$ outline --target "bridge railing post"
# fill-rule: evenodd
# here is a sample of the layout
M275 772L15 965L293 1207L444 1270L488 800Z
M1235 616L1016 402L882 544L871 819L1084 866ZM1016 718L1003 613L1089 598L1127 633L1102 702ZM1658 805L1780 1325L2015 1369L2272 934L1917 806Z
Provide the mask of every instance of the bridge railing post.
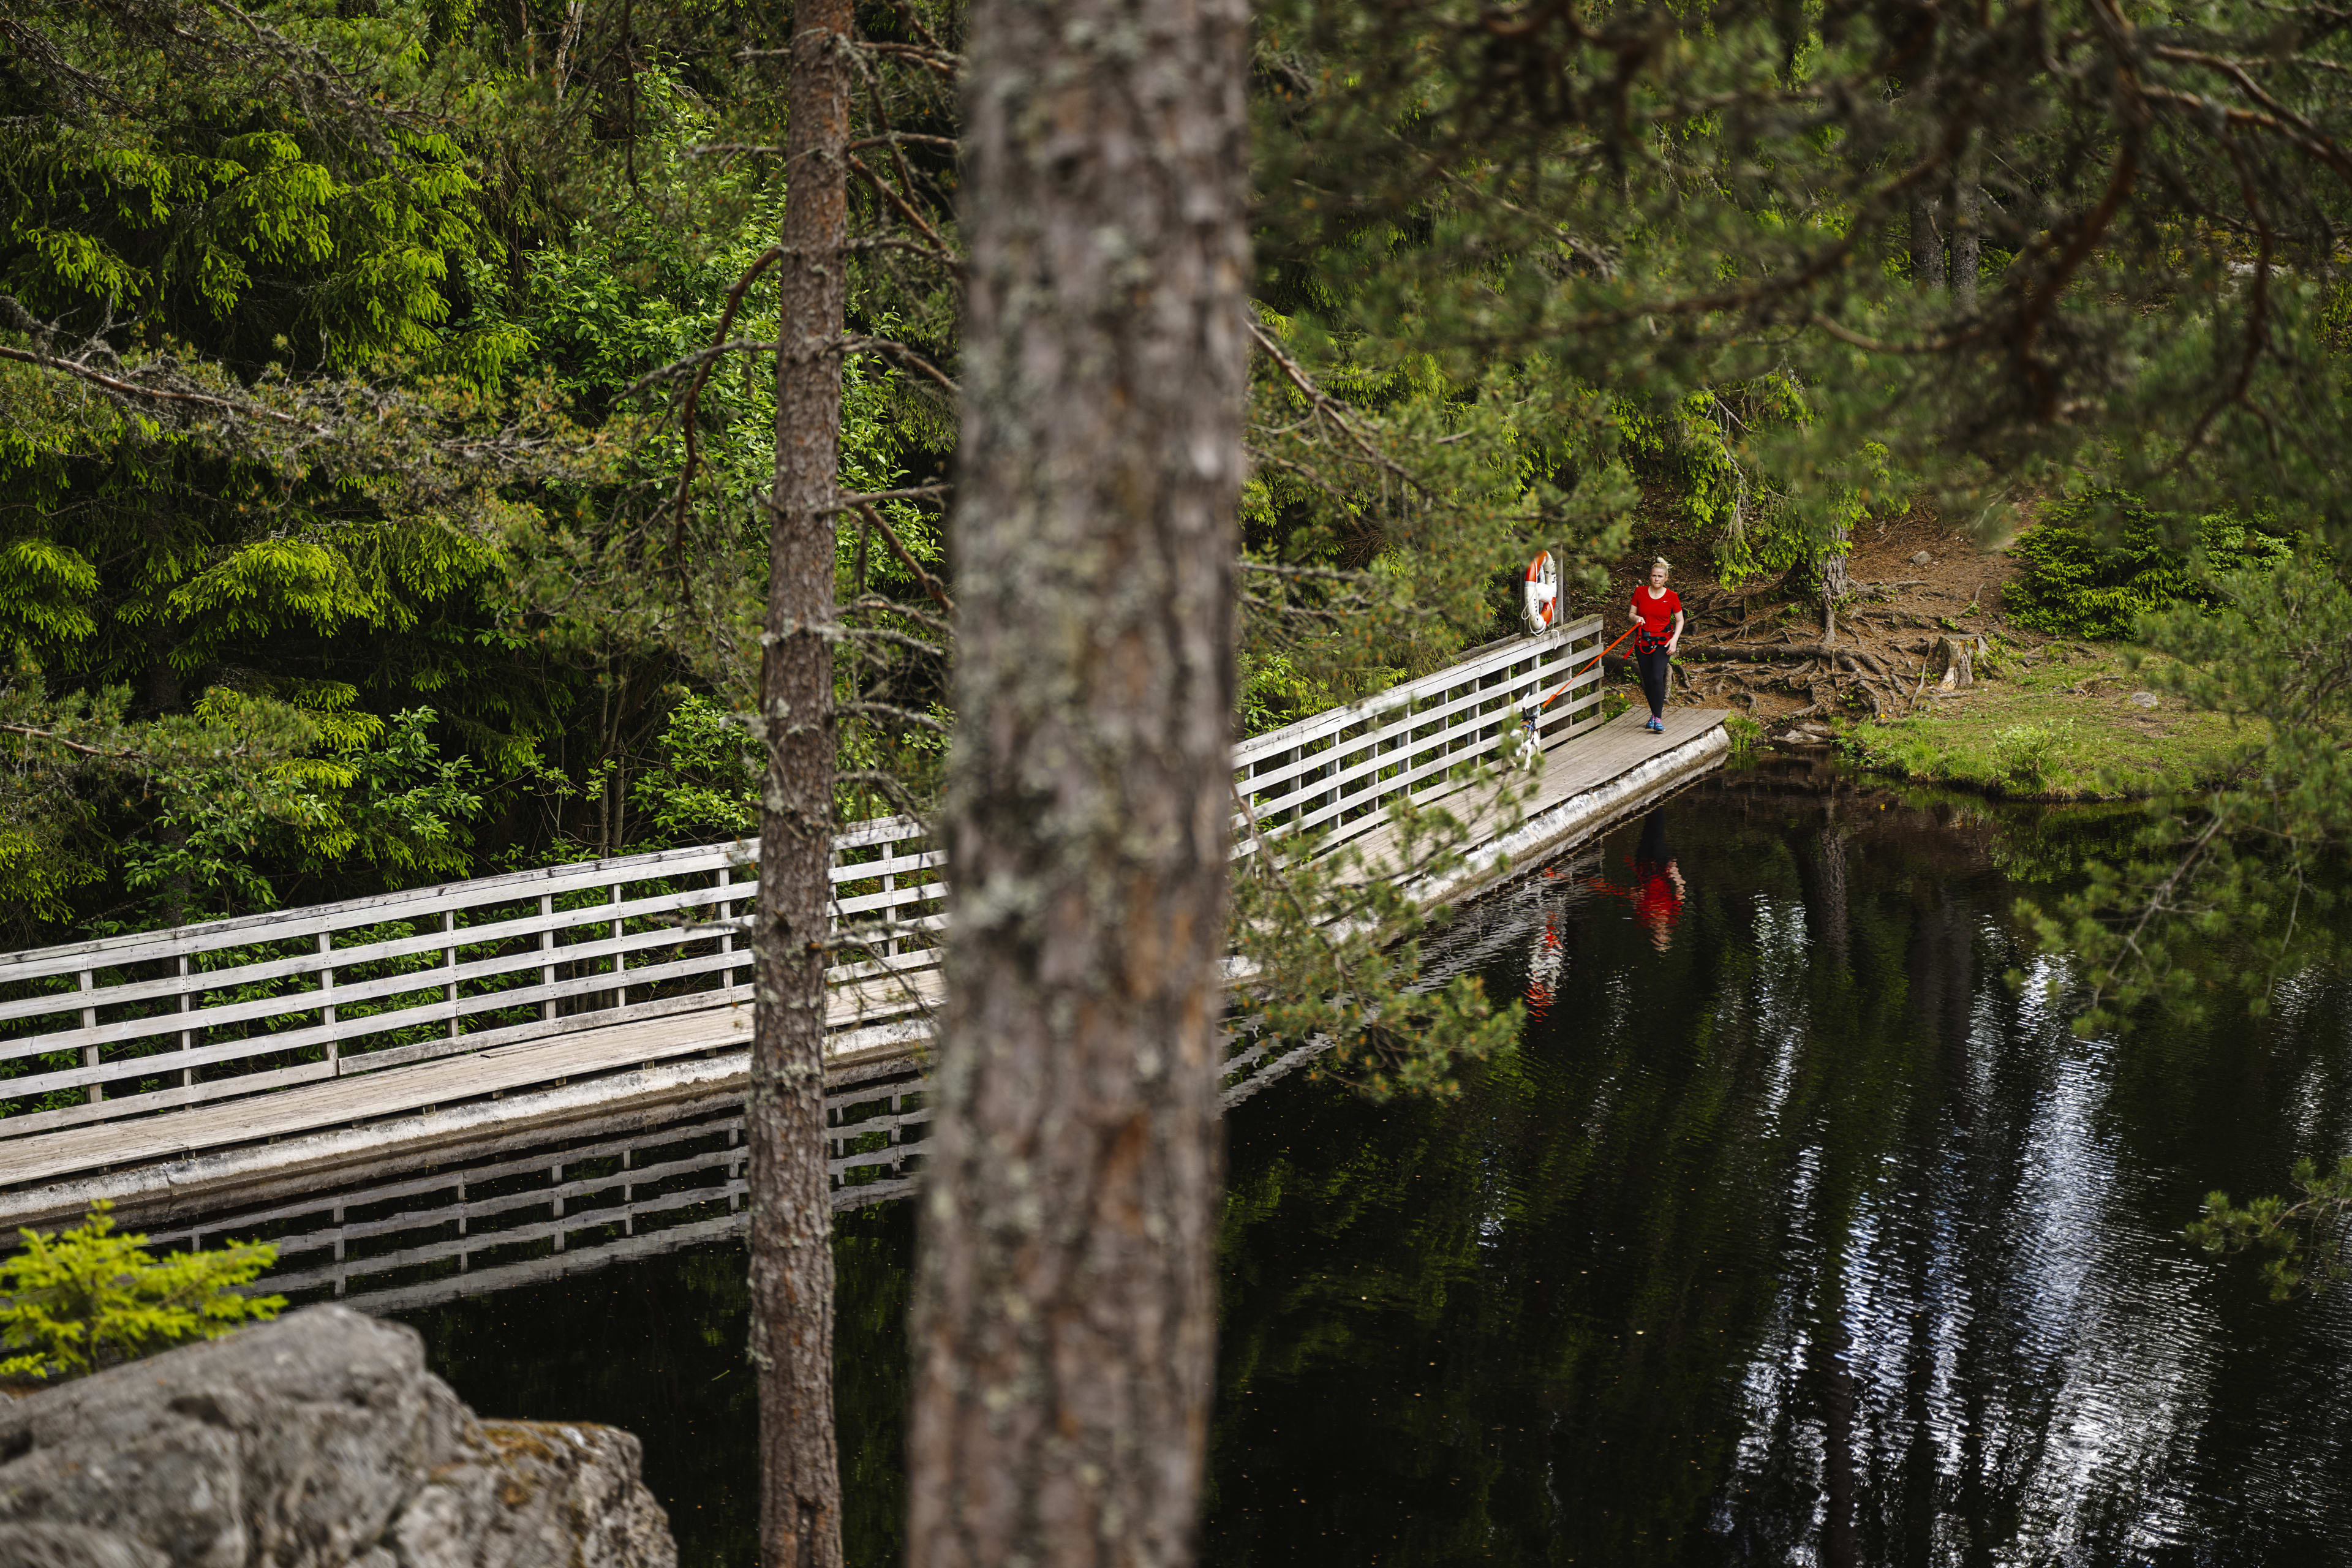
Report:
M615 918L609 924L611 937L616 946L613 960L613 972L616 978L614 992L614 1008L625 1008L627 1005L627 986L617 978L625 973L625 953L617 947L624 936L625 921ZM610 902L618 907L625 901L624 884L616 881L611 889Z
M83 1008L80 1016L82 1029L94 1033L97 1026L97 1009L93 1005ZM84 1067L94 1068L100 1065L100 1047L94 1042L83 1047ZM86 968L79 972L79 985L80 991L86 994L94 989L94 971ZM103 1096L102 1085L93 1083L86 1089L86 1101L92 1104L100 1103Z
M447 1029L448 1037L455 1039L459 1033L458 997L458 984L454 978L444 986L449 1012ZM453 938L456 927L456 910L443 911L443 931L453 939L444 950L445 967L453 973L457 967L457 949Z
M177 989L177 1010L184 1015L191 1010L190 988L187 983L191 971L191 960L187 954L182 953L177 958L177 973L179 983ZM183 1051L193 1049L194 1031L184 1029L179 1034L179 1048ZM193 1086L193 1068L183 1068L179 1074L179 1088L188 1088ZM332 1047L331 1043L329 1049L331 1058Z
M735 900L723 897L718 900L716 907L721 928L719 949L723 954L736 952L733 929ZM732 886L731 866L723 862L716 870L714 886L723 891ZM732 992L736 985L736 969L730 965L720 970L719 979L722 991Z
M540 948L543 954L551 955L541 965L542 986L548 994L542 1001L542 1019L552 1022L557 1016L558 1005L554 991L558 972L551 957L556 946L556 933L551 922L544 925L540 937ZM552 921L552 895L541 894L539 900L539 910L543 922Z
M325 1059L331 1064L339 1064L339 1036L334 1032L338 1022L338 1008L332 998L335 986L335 970L329 961L332 945L331 932L321 931L317 937L318 951L320 955L320 987L322 996L321 1016L323 1026L329 1031L325 1045ZM187 997L183 988L182 1007L185 1009ZM185 962L184 958L182 973L185 973Z

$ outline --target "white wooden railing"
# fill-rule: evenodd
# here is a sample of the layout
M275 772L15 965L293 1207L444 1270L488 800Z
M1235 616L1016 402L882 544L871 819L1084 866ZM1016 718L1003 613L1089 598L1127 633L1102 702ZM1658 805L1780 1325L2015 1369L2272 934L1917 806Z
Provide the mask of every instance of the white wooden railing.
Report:
M752 984L740 920L754 892L756 844L730 843L583 863L0 956L0 1139L163 1110L641 1019L750 1003ZM1525 699L1570 686L1539 718L1547 747L1593 720L1601 672L1570 673L1598 651L1600 622L1591 618L1536 638L1512 637L1365 700L1244 742L1234 752L1235 785L1267 836L1321 830L1340 840L1377 826L1398 796L1427 799L1457 786L1465 771L1513 743ZM856 939L829 973L837 998L827 1022L838 1033L921 1032L923 1009L935 995L945 889L940 857L920 822L899 817L857 825L835 839L835 929Z
M184 1106L540 1038L566 1031L751 1002L750 955L737 930L755 889L756 845L733 843L630 856L0 956L0 1072L4 1137ZM899 817L859 825L835 838L835 921L875 930L871 945L846 950L830 973L865 1017L890 1010L894 990L876 978L932 965L944 886L924 825Z
M1404 795L1426 802L1456 788L1465 767L1494 760L1495 748L1513 746L1525 699L1559 694L1536 718L1540 744L1548 748L1595 718L1602 674L1597 663L1601 622L1592 616L1536 637L1515 637L1481 647L1428 676L1398 685L1356 704L1334 709L1239 744L1234 751L1235 781L1261 832L1324 832L1334 846L1381 825L1390 804ZM1239 811L1235 812L1236 853L1255 852Z

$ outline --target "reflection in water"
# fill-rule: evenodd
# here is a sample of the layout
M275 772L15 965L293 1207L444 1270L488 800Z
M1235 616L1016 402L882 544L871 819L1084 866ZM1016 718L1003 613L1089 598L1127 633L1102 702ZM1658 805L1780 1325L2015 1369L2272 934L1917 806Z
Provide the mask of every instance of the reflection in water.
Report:
M2207 1186L2273 1190L2294 1158L2341 1153L2352 1109L2352 996L2341 976L2306 978L2265 1023L2147 1029L2123 1042L2074 1040L2039 983L2068 980L2021 943L2010 912L2020 876L2063 860L2063 834L2023 821L2008 837L1770 767L1712 780L1570 864L1519 880L1434 937L1431 955L1483 971L1491 994L1529 999L1523 1049L1469 1075L1455 1102L1371 1107L1302 1075L1234 1112L1206 1563L2319 1563L2352 1561L2336 1531L2352 1514L2352 1405L2337 1394L2352 1336L2352 1296L2273 1308L2242 1269L2212 1266L2177 1237ZM751 1562L752 1430L739 1247L729 1242L407 1312L459 1391L486 1411L614 1421L646 1434L649 1477L678 1522L686 1568ZM882 1564L897 1556L908 1212L894 1204L842 1221L841 1401L851 1562ZM1596 873L1627 864L1676 867L1667 943L1638 900L1610 897Z
M1634 898L1637 919L1649 932L1653 946L1663 954L1668 948L1686 889L1681 872L1665 842L1666 809L1661 807L1651 812L1644 822L1632 864L1636 884Z
M1667 808L1690 888L1674 944L1660 952L1637 904L1576 895L1489 986L1539 994L1520 1055L1470 1081L1456 1106L1377 1110L1302 1093L1235 1128L1213 1561L1282 1560L1345 1542L1367 1562L1885 1563L2344 1562L2336 1522L2352 1519L2352 1447L2333 1391L2352 1331L2342 1300L2274 1309L2177 1239L2206 1185L2274 1186L2295 1154L2340 1152L2352 1052L2343 981L2310 982L2294 1016L2080 1043L2063 1026L2008 915L2016 887L1992 872L1979 835L1852 793L1780 797L1769 772L1718 781Z
M1638 844L1627 858L1632 879L1621 885L1596 875L1585 882L1592 891L1626 900L1655 951L1663 954L1671 945L1688 887L1666 841L1667 808L1661 806L1650 812L1643 822ZM1552 995L1550 984L1538 963L1530 961L1528 994L1532 1013L1538 1016L1548 1014Z

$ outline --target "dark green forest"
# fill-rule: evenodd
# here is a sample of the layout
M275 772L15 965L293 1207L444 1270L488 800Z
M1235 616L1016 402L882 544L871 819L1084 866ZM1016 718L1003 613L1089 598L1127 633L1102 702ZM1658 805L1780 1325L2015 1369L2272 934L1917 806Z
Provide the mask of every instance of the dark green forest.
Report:
M1823 672L1810 710L1853 738L1894 691L1835 646L1864 531L1901 517L2023 563L2019 624L2127 643L2147 697L2242 727L2219 766L2159 794L2010 912L2053 962L2007 994L2085 1035L2252 1011L2340 954L2352 763L2352 14L2295 0L1227 0L1162 8L1121 0L0 0L0 948L104 937L550 864L760 835L758 889L688 931L752 974L743 1096L762 1552L775 1562L838 1562L829 1138L824 1092L844 937L833 869L945 874L938 1006L909 982L891 1048L931 1038L907 1460L910 1562L1042 1560L1055 1532L1104 1558L1189 1560L1213 1362L1220 1090L1234 1032L1322 1044L1318 1073L1517 1114L1453 1062L1508 1059L1527 1014L1467 975L1422 990L1418 851L1463 825L1400 803L1398 860L1372 876L1300 833L1234 869L1225 797L1255 827L1227 743L1422 674L1514 629L1524 563L1553 552L1571 616L1603 609L1628 553L1675 551L1769 604L1772 634ZM1897 944L1969 940L1885 903L1851 931L1843 838L1813 863L1763 857L1822 910L1821 1030L1870 1081L1902 1046ZM109 1118L104 1034L193 1039L191 942L162 941L126 1027L100 1021L95 958L40 959L16 1014L79 1012L76 1120ZM2337 1272L2352 1164L2242 1212L2214 1194L2200 1238L2268 1252L2278 1290ZM839 865L839 824L927 816L932 853ZM456 1054L467 938L450 908L404 952L431 954ZM326 932L252 984L315 970L322 1031L349 1024ZM551 892L539 945L496 972L544 977L536 1032L559 1021ZM614 876L608 994L645 984ZM1303 1365L1276 1329L1228 1336L1234 1367ZM1278 1216L1284 1172L1240 1183L1234 1226ZM852 1346L900 1315L895 1282L849 1322ZM875 993L908 974L866 942ZM1729 1194L1706 1160L1675 1179Z

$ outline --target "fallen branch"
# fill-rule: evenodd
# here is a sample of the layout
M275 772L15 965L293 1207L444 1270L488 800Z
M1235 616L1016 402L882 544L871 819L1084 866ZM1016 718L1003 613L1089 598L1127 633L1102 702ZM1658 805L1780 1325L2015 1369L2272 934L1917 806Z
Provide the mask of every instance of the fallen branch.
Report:
M1770 661L1799 658L1830 658L1844 649L1819 642L1804 643L1789 642L1782 644L1757 643L1737 643L1706 645L1691 650L1710 655L1727 655Z
M80 755L114 760L128 758L137 754L131 751L96 747L67 739L54 731L23 724L0 722L0 732L10 733L51 743Z
M864 507L878 501L907 500L938 500L946 498L950 492L950 487L943 484L906 488L872 492L851 493L839 496L835 504L835 510L846 510Z
M107 374L78 360L69 360L0 344L0 359L11 360L71 376L121 398L192 405L245 417L264 419L324 435L324 426L310 426L298 417L261 405L195 392L143 384Z

